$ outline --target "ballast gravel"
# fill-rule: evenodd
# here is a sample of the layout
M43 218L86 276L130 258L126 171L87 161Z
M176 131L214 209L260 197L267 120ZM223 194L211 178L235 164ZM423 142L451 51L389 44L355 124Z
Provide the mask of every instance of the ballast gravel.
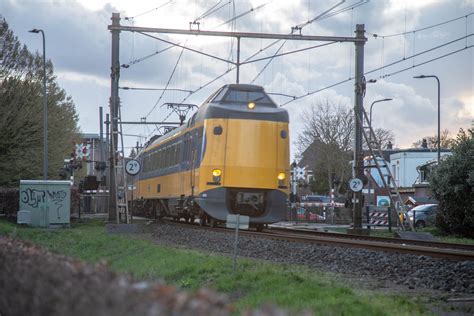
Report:
M451 293L468 294L474 294L474 261L455 261L430 257L345 247L312 244L300 242L293 242L246 236L239 236L238 251L239 256L261 259L279 263L292 264L301 264L316 269L343 274L343 275L374 279L390 285L399 285L412 289L433 289ZM158 243L176 245L193 249L201 249L217 253L232 254L235 235L230 233L211 231L162 222L151 225L153 239Z

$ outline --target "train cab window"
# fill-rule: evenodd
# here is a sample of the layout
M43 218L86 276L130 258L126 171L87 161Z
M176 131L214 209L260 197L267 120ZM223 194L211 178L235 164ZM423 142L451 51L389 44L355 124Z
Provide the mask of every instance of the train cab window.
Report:
M212 102L217 102L221 101L225 94L226 94L227 90L227 88L224 88L224 87L216 93L214 99L213 97Z
M195 123L195 121L197 113L198 112L194 113L191 119L191 125L192 127Z
M267 95L262 91L246 91L234 90L230 90L224 97L223 101L228 102L236 102L241 103L256 102L257 104L269 106L276 106Z

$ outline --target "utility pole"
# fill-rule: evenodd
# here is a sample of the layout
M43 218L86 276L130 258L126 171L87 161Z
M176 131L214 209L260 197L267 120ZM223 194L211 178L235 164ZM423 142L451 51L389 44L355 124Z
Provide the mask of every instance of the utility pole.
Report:
M355 95L354 99L355 131L354 156L354 173L356 178L363 179L363 172L364 168L363 163L362 134L362 128L361 124L363 115L363 98L365 93L364 62L364 49L365 41L355 41L355 90L354 88ZM362 227L362 191L354 192L353 213L353 225L354 233L361 233ZM356 39L365 39L364 34L364 24L356 24Z
M106 121L104 122L106 126L106 145L104 160L107 161L106 157L110 157L109 152L110 154L110 116L107 112L106 117ZM109 192L107 196L108 197L106 201L106 209L109 213L110 217L109 199L110 194L110 168L105 171L106 175L106 192ZM108 166L110 164L110 160L109 159L109 163Z
M37 33L42 33L43 55L43 76L42 80L43 84L43 179L44 181L48 180L48 107L47 94L46 75L47 77L46 70L46 62L45 35L43 29L33 29L28 32L39 34Z
M100 159L98 159L102 162L106 160L105 157L104 143L103 132L103 123L104 125L103 118L103 107L99 107L99 120L100 124L99 129L100 127L100 140L99 144L100 148ZM101 173L103 176L103 171Z
M115 169L117 162L118 127L118 117L119 95L118 97L120 70L119 53L120 29L112 29L111 32L112 36L111 59L111 91L110 104L111 126L109 161L109 193L108 197L109 203L109 215L108 220L111 222L117 220L116 185ZM120 27L120 13L112 13L112 26Z

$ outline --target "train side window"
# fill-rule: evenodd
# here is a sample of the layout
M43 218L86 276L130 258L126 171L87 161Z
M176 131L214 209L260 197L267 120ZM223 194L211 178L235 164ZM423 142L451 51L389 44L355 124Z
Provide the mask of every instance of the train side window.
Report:
M168 163L167 162L167 167L170 167L172 164L172 146L171 146L167 148L168 153L168 157L167 161Z
M160 170L161 156L161 152L158 150L156 153L156 169L159 170Z
M163 168L163 148L161 148L158 152L158 167L161 171Z
M184 163L186 162L187 146L187 140L184 140L183 143L183 147L182 162Z
M177 163L179 166L182 162L183 152L183 141L179 141L178 144L178 156L177 161L178 159Z
M147 153L147 155L144 160L145 160L145 172L148 172L149 168L149 156Z
M176 146L175 144L171 147L172 149L172 157L171 164L173 167L176 163Z
M164 162L164 166L162 167L167 168L168 164L168 148L165 148L164 151L164 156L163 154Z
M174 164L175 166L179 164L179 143L176 143L174 146Z

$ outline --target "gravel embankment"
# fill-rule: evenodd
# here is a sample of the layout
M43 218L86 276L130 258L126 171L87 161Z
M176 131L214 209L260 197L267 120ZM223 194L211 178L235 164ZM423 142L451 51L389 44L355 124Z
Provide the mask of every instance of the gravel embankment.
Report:
M453 261L429 257L369 250L357 248L341 247L292 242L279 241L262 238L239 236L238 255L281 263L303 264L312 268L349 275L374 279L389 285L401 285L410 288L423 288L439 290L452 293L474 294L474 261ZM200 230L164 223L152 224L152 234L156 242L161 243L178 245L188 248L204 249L212 252L227 253L233 253L234 234Z

